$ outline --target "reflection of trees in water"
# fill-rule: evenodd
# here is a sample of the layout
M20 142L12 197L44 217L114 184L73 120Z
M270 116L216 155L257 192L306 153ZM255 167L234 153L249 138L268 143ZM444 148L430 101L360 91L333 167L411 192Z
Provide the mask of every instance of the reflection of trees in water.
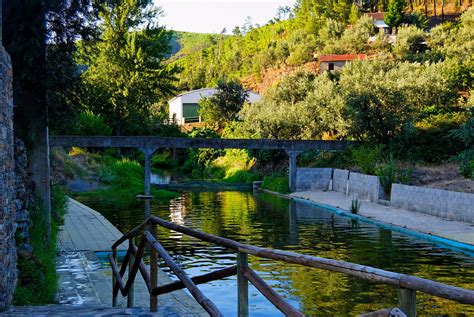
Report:
M267 194L253 194L249 192L229 192L188 192L170 203L152 200L151 205L151 214L213 234L260 246L282 249L328 258L347 261L431 279L467 288L474 289L474 259L439 248L429 243L394 232L336 215L320 208L280 198ZM252 268L282 295L308 315L330 316L355 315L359 313L397 306L397 291L389 286L373 284L338 273L262 259L251 256L249 260ZM235 264L236 258L233 252L187 236L175 234L159 226L159 238L164 247L186 268L195 274L216 268ZM106 217L116 225L117 220L130 229L144 219L144 203L93 205L83 202L98 210L108 209ZM464 305L417 293L419 315L453 314L463 310L468 315L473 315L474 307ZM220 283L235 291L235 281L231 279Z

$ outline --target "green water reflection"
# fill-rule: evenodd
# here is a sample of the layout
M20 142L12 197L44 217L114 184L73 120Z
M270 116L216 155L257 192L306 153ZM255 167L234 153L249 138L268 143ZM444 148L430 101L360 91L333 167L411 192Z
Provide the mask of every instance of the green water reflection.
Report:
M185 192L171 203L152 201L151 213L176 223L243 242L260 246L288 250L367 265L383 269L405 273L467 288L474 289L474 258L462 253L450 250L422 240L335 215L323 209L293 202L264 193L254 194L250 192L225 191L221 192ZM313 316L345 316L397 306L396 290L387 286L373 284L340 274L251 257L250 264L274 289L306 314ZM219 247L203 243L178 233L159 229L159 240L180 264L184 266L189 274L202 274L216 269L235 264L235 255ZM101 199L78 195L77 199L100 212L124 233L142 222L145 217L143 202L124 203L119 201ZM235 277L201 286L202 291L216 303L226 316L236 316L236 284ZM474 306L463 305L418 293L418 315L441 315L474 316ZM250 303L252 316L280 316L279 312L257 291L251 287Z

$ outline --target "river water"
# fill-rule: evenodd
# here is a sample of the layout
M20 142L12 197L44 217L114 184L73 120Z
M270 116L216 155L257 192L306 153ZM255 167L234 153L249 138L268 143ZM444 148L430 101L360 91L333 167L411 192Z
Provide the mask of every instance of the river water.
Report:
M433 243L333 214L321 208L291 201L268 194L237 191L186 191L180 197L171 201L152 201L151 213L170 221L242 242L259 246L293 251L323 257L347 261L412 275L467 288L474 289L474 257ZM352 316L360 313L397 306L397 291L392 287L374 284L341 274L273 261L250 257L249 264L265 281L294 306L310 316ZM197 275L236 264L236 255L222 248L200 242L193 238L161 228L158 233L160 242L190 275ZM78 195L76 199L101 213L124 233L145 220L144 201L126 202L101 199ZM201 290L212 300L226 316L236 316L237 302L236 278L232 277L199 286ZM474 316L474 307L422 294L417 292L418 316ZM250 287L250 316L280 316L283 315L254 288Z

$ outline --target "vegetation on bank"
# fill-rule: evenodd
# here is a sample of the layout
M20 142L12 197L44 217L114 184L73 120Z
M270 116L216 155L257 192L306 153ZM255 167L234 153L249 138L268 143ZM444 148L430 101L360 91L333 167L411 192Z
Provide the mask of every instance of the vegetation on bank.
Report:
M31 253L27 250L20 249L17 266L18 270L18 281L14 296L14 305L22 306L27 305L40 305L54 303L56 293L58 288L56 267L55 263L56 259L58 227L63 223L67 205L67 197L61 186L55 185L52 191L52 209L51 234L50 239L47 239L46 223L44 218L45 212L39 204L33 207L30 214L31 218L31 226L29 230L32 249Z
M275 192L286 194L291 192L289 187L289 183L288 176L276 175L269 175L271 176L266 176L263 178L262 189L264 189Z

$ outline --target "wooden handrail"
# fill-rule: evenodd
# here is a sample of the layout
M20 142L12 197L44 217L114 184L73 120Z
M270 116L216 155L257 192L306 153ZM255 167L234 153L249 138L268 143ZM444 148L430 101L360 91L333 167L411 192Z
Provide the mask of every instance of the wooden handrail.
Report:
M191 236L198 239L231 249L243 255L247 254L263 258L281 261L345 274L368 281L393 286L401 290L412 292L417 291L466 304L474 305L474 291L413 276L383 270L371 267L343 261L329 259L292 252L259 247L240 243L236 241L175 224L154 216L151 216L141 224L133 229L113 244L112 248L116 253L116 248L122 243L139 235L149 226L156 232L156 225ZM181 281L162 286L149 289L150 295L154 296L185 287L189 290L195 299L213 316L221 316L220 312L212 302L200 292L196 285L235 274L238 270L234 267L191 278L173 261L171 257L150 232L145 231L139 248L132 247L133 251L128 251L126 256L131 252L135 258L131 277L124 286L122 278L127 259L124 259L120 273L111 255L109 257L116 282L114 289L114 296L116 296L119 288L125 296L128 290L129 282L133 283L136 272L139 268L142 275L146 276L146 269L141 271L141 259L145 245L143 241L147 241L178 277ZM251 269L244 267L240 274L251 283L279 309L287 315L296 316L302 316L300 312L287 303L276 293Z
M236 275L237 271L237 267L235 265L230 267L215 271L205 274L198 276L190 278L197 285L207 283L211 281L217 280ZM177 281L169 284L160 286L152 290L152 295L159 295L164 294L185 288L185 286L182 281Z

